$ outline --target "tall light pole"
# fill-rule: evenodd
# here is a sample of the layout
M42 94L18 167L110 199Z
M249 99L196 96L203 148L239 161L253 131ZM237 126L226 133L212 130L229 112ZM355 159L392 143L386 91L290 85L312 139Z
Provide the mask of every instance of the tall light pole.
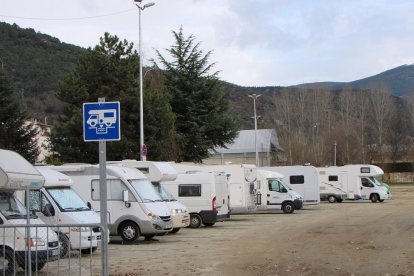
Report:
M254 135L255 133L255 155L256 165L258 168L259 164L258 152L257 143L257 123L256 106L256 99L262 95L252 94L247 96L253 99L254 109L254 116L255 130Z
M146 4L141 6L141 4L142 0L133 0L135 1L139 11L139 92L140 114L140 160L145 162L146 158L147 149L144 143L144 133L143 110L143 87L142 66L142 49L141 26L141 11L142 11L147 8L152 6L156 4L154 2L150 2Z

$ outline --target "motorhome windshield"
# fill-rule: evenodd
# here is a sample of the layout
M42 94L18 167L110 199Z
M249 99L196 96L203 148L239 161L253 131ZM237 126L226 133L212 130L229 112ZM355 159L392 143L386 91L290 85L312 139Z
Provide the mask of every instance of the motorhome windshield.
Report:
M15 198L12 193L4 192L0 192L0 212L8 219L23 219L27 217L27 212L25 208L22 203ZM36 216L31 215L31 218L34 218Z
M47 188L47 191L54 200L58 206L60 210L64 212L83 211L90 211L90 209L86 204L74 190L69 187L54 187L52 188Z
M160 185L159 186L158 184L157 189L159 192L163 200L168 201L177 201L173 196L172 194L168 192L165 188Z
M163 201L160 195L150 181L146 179L131 179L127 181L129 181L136 192L143 202L152 202Z

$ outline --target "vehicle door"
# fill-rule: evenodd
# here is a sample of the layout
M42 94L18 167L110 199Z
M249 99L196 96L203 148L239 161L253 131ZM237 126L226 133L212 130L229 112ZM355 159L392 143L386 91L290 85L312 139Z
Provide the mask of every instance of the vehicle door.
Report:
M281 205L284 200L285 200L288 194L288 191L280 181L276 179L269 179L268 181L268 185L267 204L270 205Z
M373 189L375 186L371 181L370 179L366 177L362 177L361 179L360 177L361 195L362 199L370 199L370 194L371 194Z
M34 211L41 220L47 224L58 224L59 218L59 210L56 210L57 208L47 196L44 191L38 190L29 190L29 210Z

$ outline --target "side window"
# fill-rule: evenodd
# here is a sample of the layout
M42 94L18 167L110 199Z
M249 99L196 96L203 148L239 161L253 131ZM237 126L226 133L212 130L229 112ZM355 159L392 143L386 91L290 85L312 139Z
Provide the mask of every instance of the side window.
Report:
M329 175L328 177L328 181L333 181L337 182L338 180L338 176L336 175Z
M180 184L178 187L178 196L183 197L200 197L201 195L201 184Z
M363 187L373 187L373 184L366 178L361 178L361 182Z
M305 183L304 179L304 175L293 175L291 176L290 177L290 184L303 184Z
M269 191L281 192L280 191L279 182L275 180L269 180L268 185L269 183Z
M32 210L36 212L40 212L41 210L41 192L37 190L33 190L29 191L29 201L30 207L29 205L30 210Z
M129 196L129 201L136 201L135 197L133 196L129 190L121 180L117 179L107 179L107 200L110 201L122 201L123 199L123 192L124 190L128 190ZM92 188L91 192L92 194L92 200L96 201L100 200L100 186L99 179L95 180L92 180L91 186Z

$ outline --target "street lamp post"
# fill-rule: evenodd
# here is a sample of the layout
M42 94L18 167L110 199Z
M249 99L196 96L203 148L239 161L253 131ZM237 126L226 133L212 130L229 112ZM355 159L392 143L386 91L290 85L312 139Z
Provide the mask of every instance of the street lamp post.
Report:
M255 133L255 157L256 165L258 168L259 164L258 152L257 143L257 123L256 106L256 99L262 95L254 94L249 95L247 96L253 99L254 109L254 116L255 130L254 135Z
M146 158L146 150L147 150L144 143L144 132L143 111L143 87L142 66L142 48L141 27L141 11L142 11L147 8L152 6L156 4L153 2L151 2L141 6L141 4L142 0L135 0L137 6L139 11L139 92L140 114L140 160L145 162Z

